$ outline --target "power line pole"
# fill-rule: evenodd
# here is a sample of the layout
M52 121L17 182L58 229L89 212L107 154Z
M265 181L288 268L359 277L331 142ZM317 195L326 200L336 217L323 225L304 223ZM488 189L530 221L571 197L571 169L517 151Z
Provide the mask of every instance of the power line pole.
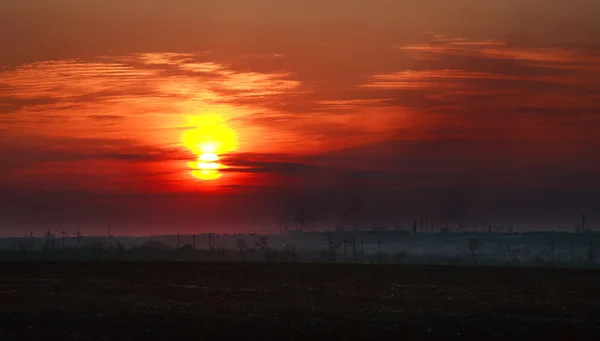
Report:
M65 246L65 237L67 233L64 230L64 228L61 233L62 237L62 247L64 250Z
M80 240L81 234L79 229L76 234L77 238L77 247L79 250L80 246Z

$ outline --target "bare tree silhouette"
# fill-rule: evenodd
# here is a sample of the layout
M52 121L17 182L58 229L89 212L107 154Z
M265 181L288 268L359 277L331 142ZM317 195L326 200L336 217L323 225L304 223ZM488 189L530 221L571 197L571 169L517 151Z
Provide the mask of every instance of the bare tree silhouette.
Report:
M239 238L236 240L237 244L237 248L239 252L241 261L245 261L246 259L246 253L245 255L246 247L246 239L244 238Z
M295 263L297 262L297 258L296 247L295 245L288 244L287 247L287 251L288 253L291 257L291 261Z
M118 261L122 261L126 259L125 258L126 251L124 247L120 241L117 241L116 246L116 253L117 259Z
M260 237L258 241L256 242L256 246L259 250L263 250L265 253L266 260L269 261L270 259L270 251L268 243L268 235L263 235L265 236Z
M468 245L471 256L473 258L474 264L477 264L477 255L479 251L479 238L475 237L473 237L469 239L469 245Z
M342 243L341 241L336 241L332 233L328 232L326 234L326 238L325 238L328 243L328 252L326 257L327 261L336 262L337 258L337 250Z
M355 238L351 238L349 241L350 244L352 249L353 260L355 263L358 259L358 251L356 247L356 240Z
M510 260L512 263L516 263L519 261L518 256L518 251L517 249L506 246L505 249L508 255Z
M92 251L95 259L98 260L102 260L104 249L104 243L101 241L97 240L93 240L89 242L89 247Z
M597 256L597 253L594 247L593 239L590 239L587 253L587 260L589 265L593 265L596 260Z

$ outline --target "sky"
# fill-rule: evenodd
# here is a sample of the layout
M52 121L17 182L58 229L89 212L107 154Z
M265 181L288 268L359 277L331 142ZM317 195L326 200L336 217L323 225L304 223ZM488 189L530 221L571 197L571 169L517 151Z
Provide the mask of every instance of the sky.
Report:
M442 223L480 224L495 221L523 226L573 226L585 212L590 223L600 222L600 175L600 2L593 0L370 0L290 1L268 0L171 1L163 0L36 0L22 1L0 0L0 229L15 231L52 224L122 226L122 233L207 229L250 230L276 228L279 222L297 220L314 229L347 223L363 226L427 219Z

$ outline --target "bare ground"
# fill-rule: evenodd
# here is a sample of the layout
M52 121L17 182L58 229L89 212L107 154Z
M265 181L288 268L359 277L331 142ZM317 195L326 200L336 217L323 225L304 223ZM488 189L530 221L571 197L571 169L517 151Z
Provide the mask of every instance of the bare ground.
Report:
M229 340L234 338L248 340L307 340L311 339L382 340L470 339L501 340L539 339L552 340L600 340L600 271L538 268L448 267L421 267L365 265L237 263L49 263L0 263L0 340Z

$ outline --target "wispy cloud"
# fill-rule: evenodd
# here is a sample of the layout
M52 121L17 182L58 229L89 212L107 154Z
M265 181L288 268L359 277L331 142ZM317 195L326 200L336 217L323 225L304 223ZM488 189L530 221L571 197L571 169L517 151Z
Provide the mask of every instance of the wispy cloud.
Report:
M442 35L434 35L428 44L398 45L398 49L409 52L414 59L433 60L448 56L480 57L485 59L508 60L515 61L527 65L562 69L600 71L600 50L579 49L557 46L528 46L512 44L506 41L496 40L473 40L465 38L455 38Z
M40 99L52 100L62 104L67 103L85 106L91 102L124 100L137 102L168 97L192 98L199 93L212 93L229 90L240 96L258 95L262 96L273 95L298 87L299 82L287 79L289 73L265 74L250 72L236 72L214 62L199 62L193 54L150 53L119 57L102 57L92 61L80 61L76 60L40 62L21 66L1 73L0 84L0 96L16 100L31 100L21 105L24 109L39 106ZM179 91L167 85L182 81ZM234 102L235 96L230 94L229 99ZM51 105L43 109L52 109Z
M512 139L518 145L524 141L555 141L561 138L567 146L593 146L599 143L592 133L600 124L597 114L600 92L597 52L572 47L516 45L505 41L455 38L440 35L425 44L379 47L377 58L357 50L354 62L345 62L339 47L324 46L322 53L335 62L322 63L316 51L309 64L305 58L280 54L224 55L218 52L192 53L137 53L81 59L45 61L0 70L0 123L12 131L12 137L0 142L0 148L6 155L3 173L32 180L37 174L79 164L89 176L126 170L136 173L138 178L178 186L186 182L184 165L195 158L180 147L180 134L189 127L186 118L193 115L218 114L237 132L241 141L237 156L223 157L227 175L246 174L256 185L267 185L266 176L331 179L339 175L357 180L385 179L391 183L399 179L418 179L404 164L415 165L428 158L440 161L430 167L446 167L453 162L439 155L435 148L418 148L410 144L390 150L378 145L379 141L434 141L458 139L476 142L483 147L498 148L489 139ZM338 157L326 152L368 144L370 150ZM484 155L466 153L456 165L467 164L473 169ZM316 159L298 159L303 154L330 155L328 161L310 162ZM365 155L400 154L397 162L388 158L365 160ZM284 153L292 158L256 158L257 153ZM428 174L426 165L418 169L421 175ZM127 187L120 177L119 186Z

